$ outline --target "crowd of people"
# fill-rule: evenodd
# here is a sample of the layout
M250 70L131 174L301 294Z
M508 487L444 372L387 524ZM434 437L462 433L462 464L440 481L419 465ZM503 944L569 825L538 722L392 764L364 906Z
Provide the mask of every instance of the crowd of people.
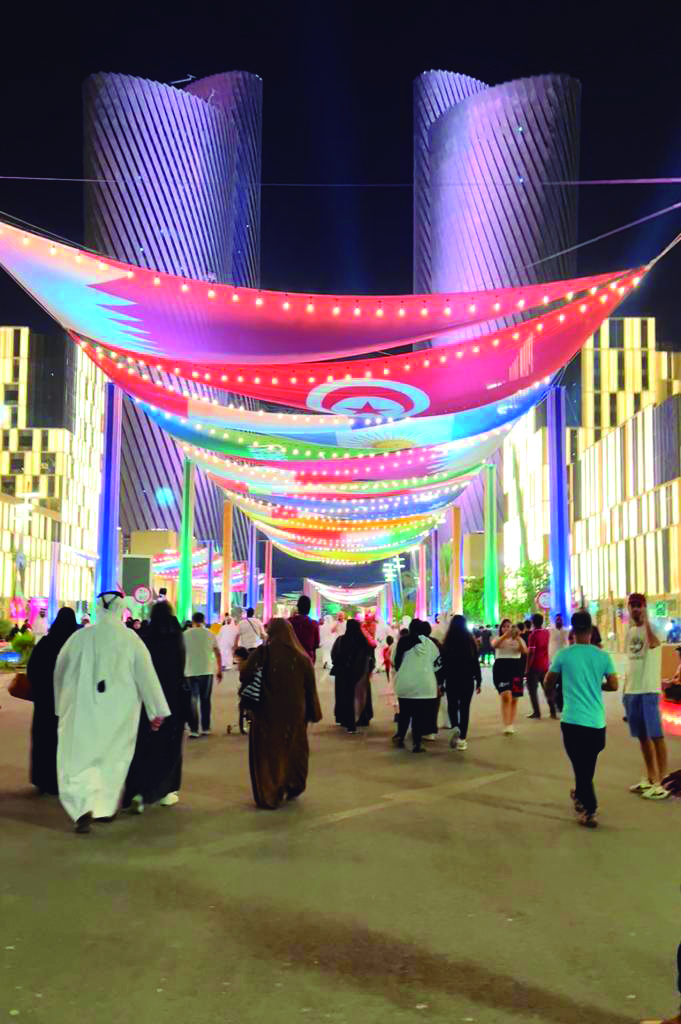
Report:
M322 719L314 668L332 680L335 724L351 736L370 725L374 716L373 687L384 672L383 693L395 717L394 746L404 748L410 734L412 753L423 754L442 728L448 732L449 745L458 751L467 750L472 700L483 684L483 666L492 661L491 681L499 694L502 734L513 736L519 703L527 688L533 720L542 717L541 693L551 719L560 719L564 746L574 772L573 802L580 824L593 829L597 823L597 801L593 783L598 757L605 745L605 711L601 691L618 689L616 668L586 610L576 612L568 629L559 615L548 628L539 612L529 621L470 630L462 614L432 623L417 618L387 625L369 611L362 618L326 615L320 623L310 617L310 599L302 595L291 618L274 618L264 625L248 607L240 617L226 616L217 634L208 628L200 611L182 628L166 600L155 602L148 621L122 620L123 598L117 591L100 595L95 625L79 630L74 612L64 607L34 649L26 668L34 705L31 739L31 782L41 793L58 795L78 833L90 832L92 821L112 821L121 808L140 815L148 804L171 806L179 802L184 739L199 740L212 734L212 688L230 668L238 671L240 725L249 735L249 763L254 799L259 807L274 809L305 791L309 758L307 726ZM660 643L648 619L645 597L630 595L624 708L631 735L639 741L645 774L631 789L645 799L662 800L669 796L667 754L660 716Z

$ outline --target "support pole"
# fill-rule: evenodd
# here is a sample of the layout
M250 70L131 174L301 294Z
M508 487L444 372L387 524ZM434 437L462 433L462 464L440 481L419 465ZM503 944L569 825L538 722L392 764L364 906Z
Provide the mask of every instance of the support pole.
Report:
M451 614L463 614L463 598L461 556L462 544L461 521L461 508L453 505L450 510L450 519L452 552L450 574Z
M213 622L214 608L214 585L213 570L214 544L212 540L208 540L207 545L207 555L208 559L207 566L206 610L206 623L209 627Z
M98 541L98 559L95 576L95 586L96 594L118 587L118 534L120 499L120 474L122 407L122 393L118 387L108 381L105 385L104 403L105 407L104 444L102 471L102 485L99 506Z
M565 387L554 385L549 390L547 398L548 451L550 514L549 546L551 607L553 616L560 613L565 621L569 621L572 604L570 564L570 532L567 488Z
M246 605L255 609L258 603L259 591L257 550L257 533L255 524L252 521L249 525L248 538L247 584L246 597Z
M181 624L192 617L192 589L194 514L195 482L195 464L185 457L183 475L182 512L180 539L180 557L178 587L178 604L177 615Z
M483 603L485 622L492 625L499 622L499 576L497 538L496 465L488 464L483 468L484 478L484 590Z
M53 541L51 555L50 583L49 587L47 617L48 623L51 626L58 612L60 565L60 543L57 541Z
M417 597L415 605L415 617L421 619L425 619L427 612L426 581L426 562L427 552L425 543L421 543L418 548L418 574Z
M392 581L387 581L385 588L384 604L385 608L385 621L388 626L392 623L393 615L393 590Z
M430 612L433 619L441 610L440 578L439 555L440 550L438 529L436 527L431 533L431 567Z
M264 582L263 595L263 620L266 624L272 618L273 610L272 579L272 542L267 540L265 544Z
M223 541L222 545L223 557L221 611L221 617L231 614L232 602L232 577L233 555L233 505L231 501L225 500L223 508Z

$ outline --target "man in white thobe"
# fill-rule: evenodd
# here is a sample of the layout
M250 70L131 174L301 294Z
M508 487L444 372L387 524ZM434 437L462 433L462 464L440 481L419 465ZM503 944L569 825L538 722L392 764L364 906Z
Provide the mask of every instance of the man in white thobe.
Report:
M221 628L217 636L217 642L221 654L223 670L231 669L233 664L233 654L238 628L231 615L227 615Z
M134 752L142 703L145 707L152 728L158 728L170 711L147 649L135 631L126 628L122 622L123 596L116 592L107 592L98 597L96 624L73 634L59 653L54 672L55 705L58 721L57 770L60 802L75 823L77 832L89 832L91 819L111 819L117 812L129 766Z

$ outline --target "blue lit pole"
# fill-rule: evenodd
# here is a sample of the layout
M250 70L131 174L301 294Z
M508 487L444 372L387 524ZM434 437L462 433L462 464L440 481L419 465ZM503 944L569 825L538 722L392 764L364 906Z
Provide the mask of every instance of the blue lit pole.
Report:
M433 617L440 612L440 584L439 561L439 534L436 527L431 533L431 605L430 612Z
M51 626L56 617L59 609L58 602L59 578L59 566L60 544L57 540L52 542L51 562L50 583L49 587L47 617L48 623Z
M102 482L99 507L98 540L98 558L95 576L95 588L96 594L117 588L118 582L118 537L120 494L120 473L122 406L122 393L119 387L108 381L105 385L105 410L104 443L102 470Z
M552 385L547 394L548 451L550 523L549 540L550 588L552 615L561 614L565 622L570 619L572 603L570 568L570 538L567 483L566 452L566 416L565 387Z
M257 553L257 533L255 524L252 521L249 525L248 540L247 585L246 598L246 605L255 609L257 605L259 596L258 564Z
M214 598L213 559L214 555L214 544L212 540L208 540L207 545L207 555L208 559L207 566L206 608L206 622L209 627L213 620Z

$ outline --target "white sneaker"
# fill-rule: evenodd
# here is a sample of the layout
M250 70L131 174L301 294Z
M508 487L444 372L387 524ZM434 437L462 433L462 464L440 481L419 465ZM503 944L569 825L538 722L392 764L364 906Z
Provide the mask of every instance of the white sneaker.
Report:
M434 742L437 738L437 733L432 733L434 734L428 734L424 735L421 737L422 741Z
M199 738L199 733L197 732L190 732L189 734L189 738Z
M159 800L159 804L162 806L173 806L179 802L179 795L175 792L170 792L164 797Z
M452 734L449 742L450 748L454 749L457 748L458 743L460 734L460 730L459 727L454 727L452 730Z
M504 728L503 733L505 735L510 735L514 734L514 727L513 725L509 725Z
M139 815L144 813L145 808L143 796L141 795L137 795L132 798L130 805L129 811L131 814L135 814Z
M468 749L467 739L459 739L456 744L456 749L464 751Z
M634 793L643 794L654 787L654 784L650 782L647 778L643 778L636 784L629 787L630 792Z
M211 735L212 731L209 729L205 730L202 730L201 736L207 736Z
M643 798L651 800L662 800L667 798L671 795L669 790L665 789L662 785L658 784L648 788L641 794Z

